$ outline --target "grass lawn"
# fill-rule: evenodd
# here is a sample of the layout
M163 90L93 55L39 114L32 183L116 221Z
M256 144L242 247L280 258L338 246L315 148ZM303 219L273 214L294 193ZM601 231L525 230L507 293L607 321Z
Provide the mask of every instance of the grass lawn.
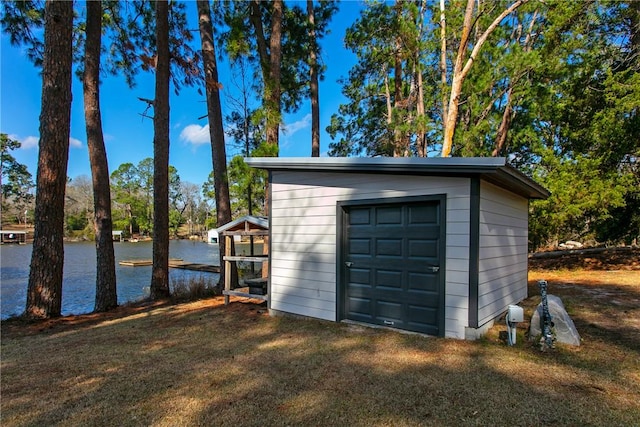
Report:
M640 271L569 271L533 270L530 274L529 299L523 302L528 319L540 298L535 280L542 278L549 280L549 293L561 296L584 341L578 348L559 345L552 351L544 353L524 338L526 324L520 324L517 346L509 347L499 338L504 326L497 324L483 340L471 342L414 335L337 323L269 316L263 307L241 299L225 308L220 297L186 304L122 308L107 315L88 315L30 324L12 321L2 323L1 362L1 422L3 426L40 426L143 425L166 426L217 425L394 426L431 425L536 426L549 425L640 426Z

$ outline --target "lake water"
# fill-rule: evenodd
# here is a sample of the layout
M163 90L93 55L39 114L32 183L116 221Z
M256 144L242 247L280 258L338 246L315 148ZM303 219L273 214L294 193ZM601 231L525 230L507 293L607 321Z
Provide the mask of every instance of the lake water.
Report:
M62 293L62 315L87 313L93 311L95 300L96 258L95 245L92 241L80 243L65 243L63 286ZM0 245L0 317L3 319L23 313L25 308L32 245ZM146 296L145 288L150 286L152 266L131 267L118 265L121 260L152 259L152 241L135 243L125 242L114 242L114 248L116 263L117 291L119 304L140 299ZM219 265L219 253L218 245L212 245L202 242L183 240L171 240L169 258L180 258L189 262ZM177 280L201 277L216 283L218 279L218 274L175 269L170 269L170 284Z

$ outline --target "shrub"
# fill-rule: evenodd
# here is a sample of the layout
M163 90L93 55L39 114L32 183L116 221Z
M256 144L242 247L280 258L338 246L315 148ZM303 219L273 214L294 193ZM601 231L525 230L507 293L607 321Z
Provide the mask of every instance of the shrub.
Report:
M193 301L212 296L216 294L216 284L215 279L201 275L199 276L183 276L176 278L172 278L170 281L170 287L172 298L178 301Z

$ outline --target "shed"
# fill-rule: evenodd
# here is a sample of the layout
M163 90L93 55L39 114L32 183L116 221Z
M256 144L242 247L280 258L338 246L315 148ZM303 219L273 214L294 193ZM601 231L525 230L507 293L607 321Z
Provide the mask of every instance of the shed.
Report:
M248 158L249 166L269 170L269 189L270 249L268 303L271 314L288 313L335 321L352 321L459 339L474 339L482 335L507 308L527 298L528 200L548 198L547 190L508 164L505 158Z

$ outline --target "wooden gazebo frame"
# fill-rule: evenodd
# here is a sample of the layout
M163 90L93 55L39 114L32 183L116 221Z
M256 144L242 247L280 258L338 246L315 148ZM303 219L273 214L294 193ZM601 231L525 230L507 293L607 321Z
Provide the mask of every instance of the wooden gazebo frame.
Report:
M269 258L268 254L253 255L253 247L250 256L242 255L236 255L232 249L234 247L233 242L234 236L263 237L269 236L269 223L267 217L248 216L244 216L222 226L216 230L220 239L225 238L225 252L223 260L225 266L224 279L225 288L222 293L225 297L225 305L229 304L230 296L236 296L252 298L268 301L268 292L261 294L238 291L231 289L231 263L236 262L248 262L263 263L268 262ZM265 284L268 286L268 279L264 273L263 277L255 279L245 280L245 283L249 283L262 285ZM266 271L263 267L263 272Z

